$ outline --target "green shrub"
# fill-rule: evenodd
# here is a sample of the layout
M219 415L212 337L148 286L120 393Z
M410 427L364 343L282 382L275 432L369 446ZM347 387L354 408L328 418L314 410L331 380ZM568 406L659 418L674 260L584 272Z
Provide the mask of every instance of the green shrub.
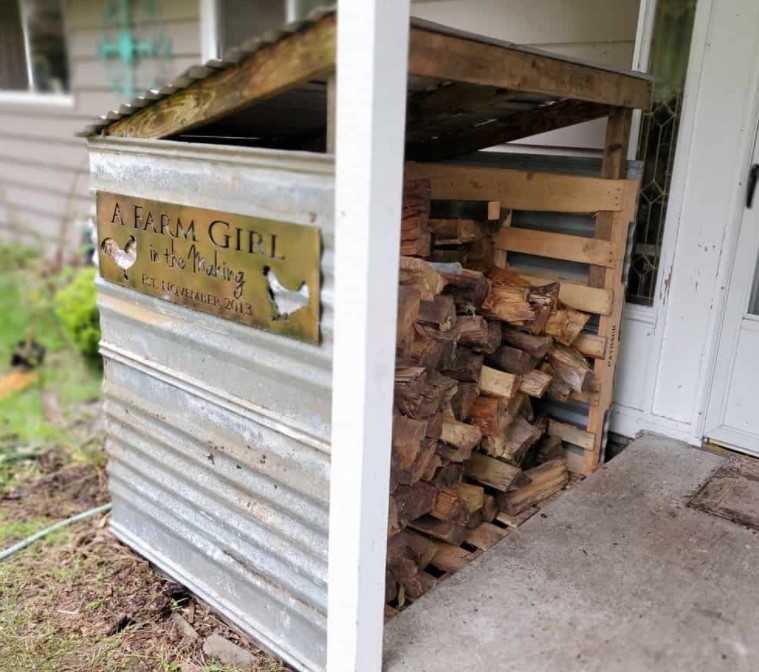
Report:
M55 296L55 312L64 332L79 351L88 358L97 358L100 335L99 315L96 304L95 273L94 267L87 267L76 272L71 282L65 287L57 292Z

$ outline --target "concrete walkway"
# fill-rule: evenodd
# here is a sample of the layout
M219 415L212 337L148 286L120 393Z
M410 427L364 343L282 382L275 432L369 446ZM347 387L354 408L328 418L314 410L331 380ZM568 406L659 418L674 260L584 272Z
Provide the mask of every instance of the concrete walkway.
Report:
M385 672L623 672L754 672L759 670L759 534L735 523L685 506L687 501L722 463L724 458L655 436L640 438L605 467L544 509L482 558L452 577L387 624L385 638Z

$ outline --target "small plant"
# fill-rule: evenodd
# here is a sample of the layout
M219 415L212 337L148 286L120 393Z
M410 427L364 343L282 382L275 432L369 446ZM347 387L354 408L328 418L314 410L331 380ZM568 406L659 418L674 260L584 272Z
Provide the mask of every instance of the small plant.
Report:
M75 346L85 357L96 359L98 352L98 345L100 338L99 316L96 304L96 291L94 283L95 273L94 267L89 267L77 271L72 280L67 286L57 292L55 296L55 312L64 332Z

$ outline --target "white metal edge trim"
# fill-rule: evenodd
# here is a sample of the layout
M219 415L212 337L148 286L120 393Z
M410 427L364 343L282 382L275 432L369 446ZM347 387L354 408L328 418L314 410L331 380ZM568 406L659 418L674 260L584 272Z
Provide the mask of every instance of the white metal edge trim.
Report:
M329 443L325 442L284 420L282 416L252 402L231 396L217 389L211 388L155 362L150 362L137 358L128 351L101 340L100 351L103 355L133 369L162 381L224 409L306 445L328 455L331 451Z
M100 153L108 151L139 156L207 161L212 160L219 163L260 167L272 170L280 169L290 172L322 174L328 176L334 175L334 159L333 155L299 151L290 151L262 148L245 148L164 140L148 140L132 138L96 137L88 139L88 147L91 153Z

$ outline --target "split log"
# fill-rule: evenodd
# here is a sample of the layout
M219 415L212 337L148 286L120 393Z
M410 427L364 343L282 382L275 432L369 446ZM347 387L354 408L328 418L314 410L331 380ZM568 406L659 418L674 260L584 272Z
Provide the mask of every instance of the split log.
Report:
M503 343L523 351L539 360L544 358L548 353L553 341L550 336L545 336L529 334L509 327L504 327L502 333L502 339Z
M413 485L422 479L426 471L431 460L435 457L438 446L438 442L434 439L425 438L422 442L416 458L410 468L397 471L398 483L402 485Z
M416 289L420 292L421 300L427 301L432 300L436 295L440 294L445 286L445 280L442 275L435 270L429 263L414 257L400 256L399 283L402 286L409 286Z
M506 345L502 345L497 350L485 357L488 364L502 371L519 375L528 373L537 366L539 359L522 350Z
M420 322L429 324L441 331L447 331L454 327L456 323L456 311L453 299L449 296L440 295L435 297L430 301L421 301L417 319Z
M402 207L401 232L401 254L406 255L427 257L430 252L431 235L429 229L430 200L431 192L430 181L426 179L408 180L404 185Z
M394 396L396 400L410 398L414 398L419 396L426 382L426 371L424 367L397 367L395 371Z
M443 421L443 426L441 436L442 441L460 450L469 451L473 450L479 443L482 437L482 433L478 426L459 422L449 417L445 417Z
M438 471L443 465L442 459L439 455L435 454L431 459L423 475L421 480L429 482L434 479Z
M529 293L529 288L506 285L492 285L489 293L482 305L483 314L493 319L502 321L517 326L522 326L534 320L535 314L533 309L527 300Z
M449 488L462 480L464 473L464 468L463 464L452 463L444 466L437 472L431 483L436 489L444 489Z
M540 439L544 432L544 428L530 423L520 415L511 423L502 436L484 437L481 443L481 450L488 455L505 461L516 466L520 466L528 450Z
M427 425L425 437L429 439L440 439L442 435L442 430L444 415L442 411L441 411L427 418Z
M524 383L522 383L519 391L507 402L507 409L510 414L515 417L519 415L526 419L529 422L533 422L535 416L530 396L523 391Z
M538 369L534 369L522 377L519 390L532 397L541 398L549 388L553 379L551 375Z
M500 398L479 396L474 402L467 420L480 429L481 435L496 436L502 434L514 418L508 412L504 401Z
M447 490L439 490L436 495L430 515L440 520L451 521L460 525L465 525L469 518L470 513L465 502L458 497L455 491Z
M395 498L391 495L389 499L388 529L388 537L391 537L401 532L401 526L399 521L397 505L396 506Z
M430 325L415 322L414 327L414 338L404 356L412 363L432 369L444 368L452 363L456 348L454 331L441 331Z
M436 264L432 266L441 273L446 284L444 293L453 297L459 312L470 314L481 307L489 292L490 284L482 272L464 269L460 263L448 263L446 264Z
M502 511L498 513L496 520L501 523L511 528L516 528L525 522L539 511L538 507L532 506L513 516Z
M385 586L385 602L387 603L395 600L398 596L398 583L390 571L386 569ZM387 618L387 610L391 609L386 603L385 607L385 618Z
M535 450L535 463L538 465L557 459L563 459L565 456L565 451L561 437L546 435L537 443Z
M485 504L485 492L483 488L476 485L465 483L458 483L452 488L458 498L463 501L467 509L470 514L483 508Z
M478 482L503 492L507 491L514 483L524 482L528 479L523 477L519 478L522 472L519 468L480 453L474 452L465 466L466 476Z
M410 523L410 527L429 536L459 546L465 539L467 531L464 526L448 521L439 520L429 515L426 515Z
M574 391L581 392L591 390L595 380L592 370L583 356L577 350L558 344L554 344L549 351L548 356L555 377L559 378Z
M424 367L409 367L396 370L395 405L403 414L416 419L424 419L429 418L435 414L455 395L457 386L456 381L435 371L425 372Z
M386 567L389 574L404 590L405 594L415 600L436 585L436 579L420 569L414 552L403 535L398 535L388 542ZM386 595L388 594L387 581L386 577Z
M439 543L432 540L412 530L408 529L403 531L402 537L407 546L411 549L415 557L417 566L421 569L426 569L431 563L438 551Z
M465 537L466 543L484 551L488 550L510 533L506 530L490 523L484 522L473 530L468 530Z
M545 324L544 332L548 335L552 336L557 342L566 346L571 346L578 337L590 319L590 315L573 309L565 308L556 311L549 317Z
M479 394L479 387L477 383L461 382L458 386L457 390L451 401L451 409L456 420L461 421L470 416L472 407Z
M469 530L476 528L484 522L484 519L481 510L472 512L469 516L464 526Z
M516 488L499 496L499 505L502 511L509 515L514 516L531 507L562 489L568 481L568 474L566 463L563 459L549 461L524 473L530 478L530 483L521 487Z
M484 359L484 355L476 353L465 347L457 347L454 353L450 364L441 369L442 373L456 380L464 382L477 382L479 379Z
M485 495L483 506L481 510L483 518L485 522L493 522L497 517L499 513L499 509L497 499L491 495Z
M463 345L475 352L488 354L493 352L500 346L502 335L500 323L485 320L482 316L459 316L456 326L456 340L459 345Z
M438 542L438 550L431 563L431 565L441 571L453 573L462 569L467 565L481 553L480 551L471 552L468 550L452 544Z
M392 452L393 460L397 459L400 468L406 469L411 467L419 453L421 442L425 437L427 425L426 421L413 419L396 413L393 417L392 432Z
M519 391L523 377L485 366L482 369L479 381L479 386L481 394L488 396L509 400Z
M421 293L413 287L407 286L400 286L398 290L397 326L396 335L396 345L399 345L407 340L413 334L413 325L419 315L421 300Z
M394 497L397 508L399 522L402 526L406 526L410 521L427 514L431 511L435 499L436 491L431 485L420 481L413 486L398 486L394 494Z
M559 287L559 283L557 282L536 287L532 287L528 296L528 301L534 312L534 319L528 325L529 331L534 334L540 334L544 332L549 318L555 311L555 307L558 301Z

